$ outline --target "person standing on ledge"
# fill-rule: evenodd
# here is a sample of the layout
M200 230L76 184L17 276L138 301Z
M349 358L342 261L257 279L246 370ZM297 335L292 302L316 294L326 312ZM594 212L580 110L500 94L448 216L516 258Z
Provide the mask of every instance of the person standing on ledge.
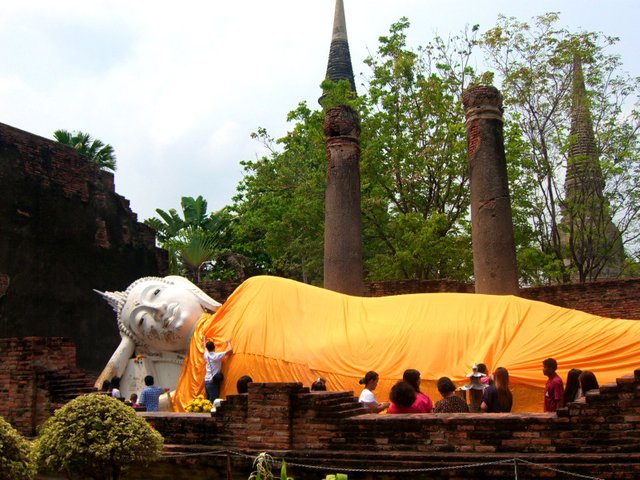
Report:
M562 379L557 375L556 371L558 367L556 359L548 358L543 361L543 374L548 377L545 387L544 400L544 412L556 412L558 408L564 407L563 401L564 387Z
M205 348L204 357L206 368L204 383L206 395L206 398L213 402L213 401L219 397L220 385L223 379L223 375L221 371L222 360L229 354L233 353L230 339L226 341L227 349L223 352L216 353L214 342L210 340L207 340L204 335L202 337L204 348Z

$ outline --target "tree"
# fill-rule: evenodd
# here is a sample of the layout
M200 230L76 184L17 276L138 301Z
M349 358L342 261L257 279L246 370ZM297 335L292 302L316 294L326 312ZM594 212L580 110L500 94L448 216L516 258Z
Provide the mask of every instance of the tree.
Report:
M532 272L540 268L538 280L568 281L574 276L583 281L597 279L610 260L616 244L622 244L630 248L631 258L637 258L638 220L640 212L638 174L640 154L637 134L640 122L637 100L640 82L620 72L621 64L619 57L608 54L606 49L618 40L593 31L573 33L557 26L558 14L550 13L535 18L533 25L512 18L500 17L498 25L484 34L483 45L489 66L495 69L502 84L507 121L517 125L527 145L523 183L531 186L529 193L519 198L520 208L528 211L529 223L533 226L531 242L524 247L534 261L531 265L520 263L521 270ZM591 195L587 207L584 196L567 194L565 179L568 165L572 162L570 153L578 138L571 132L572 111L576 98L574 88L574 61L578 57L584 64L585 101L589 104L595 148L594 157L601 175L602 193L599 199ZM527 256L519 254L519 260L526 260ZM615 229L606 227L612 221ZM594 221L597 215L603 221Z
M157 231L159 245L169 252L169 269L172 274L184 274L197 283L201 280L203 271L208 274L213 274L217 277L221 276L226 271L232 271L237 279L244 279L242 268L243 260L242 256L231 251L231 243L233 218L228 209L222 209L217 212L207 213L207 202L201 195L196 198L186 197L181 198L182 218L175 209L171 209L167 212L161 209L155 209L160 218L155 217L145 220L145 224L149 225Z
M163 440L162 436L131 408L117 399L105 395L90 394L80 396L65 405L54 413L42 426L35 444L35 460L40 469L66 474L70 478L80 475L99 480L118 479L126 468L135 464L145 464L159 458L162 450Z
M469 229L467 215L469 200L465 132L460 96L465 87L475 78L468 64L475 32L445 41L441 39L415 53L406 47L405 31L410 25L405 18L391 27L390 36L381 37L378 53L366 60L372 71L367 93L356 98L349 94L348 86L323 82L323 105L346 104L358 111L362 127L361 140L361 197L366 277L372 279L421 278L444 278L469 279L472 271ZM323 217L326 162L322 112L312 111L303 103L287 117L296 125L285 137L274 141L263 128L253 136L264 143L270 153L256 161L242 162L246 173L239 187L233 208L238 214L238 227L248 234L244 238L267 258L265 273L273 273L316 284L322 282L322 265Z
M293 130L286 136L276 141L261 127L252 137L262 142L270 153L255 161L243 161L245 176L239 185L233 208L238 215L237 236L243 240L248 258L262 260L261 273L275 274L318 285L322 283L323 248L325 150L322 126L323 116L319 111L312 111L303 103L288 115L288 120L297 122ZM282 151L277 150L278 145L282 146Z
M36 473L36 469L31 457L31 443L20 435L10 424L0 417L0 480L28 480L33 479Z
M477 27L446 40L438 37L431 43L414 51L407 48L405 31L409 26L408 20L404 18L391 26L390 35L381 37L377 54L364 61L372 69L363 121L363 209L368 243L375 242L377 253L369 257L368 266L372 278L440 278L469 279L472 270L468 216L469 201L465 127L461 99L462 93L476 78L468 63L475 43Z
M90 134L79 131L70 132L66 130L61 129L55 131L53 135L55 140L63 144L70 146L103 169L112 171L116 171L116 158L114 150L112 146L108 144L105 145L101 140L92 138Z

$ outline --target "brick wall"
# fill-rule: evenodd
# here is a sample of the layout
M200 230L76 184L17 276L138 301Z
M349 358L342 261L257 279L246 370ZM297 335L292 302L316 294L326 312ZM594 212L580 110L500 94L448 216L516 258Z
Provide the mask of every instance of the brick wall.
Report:
M47 372L55 371L63 375L76 367L76 349L74 343L68 339L27 337L22 339L12 338L0 338L0 350L2 357L0 364L0 415L24 435L31 436L35 434L36 427L50 416L54 407L48 387Z
M77 344L79 365L93 371L101 370L120 340L112 309L91 289L108 290L121 289L141 276L165 273L167 261L166 252L156 248L154 230L138 222L136 214L131 211L128 200L114 192L114 175L101 170L72 148L0 123L0 337L60 336L73 338Z
M201 414L142 414L161 432L172 449L194 454L205 445L251 454L268 451L292 464L305 464L289 472L297 479L320 478L313 467L325 467L338 471L359 468L381 472L387 469L445 467L520 459L520 478L566 478L545 468L565 469L578 474L606 478L638 478L640 470L640 370L588 394L585 401L576 402L554 414L433 414L377 415L364 413L351 392L310 392L299 384L250 384L248 395L230 395L227 402L211 418ZM496 464L489 467L443 469L437 478L513 478L514 464ZM379 473L371 477L359 473L349 478L398 478ZM431 474L414 472L411 478L434 478ZM147 478L156 478L152 467Z
M567 308L575 309L611 318L640 319L640 279L634 279L612 280L552 286L526 288L520 289L520 296L533 300L541 301Z
M519 295L524 298L540 301L567 308L575 309L611 318L640 319L640 278L613 280L574 284L521 288ZM366 295L371 297L419 293L434 293L443 292L474 293L474 285L448 280L398 280L392 281L371 282L365 285ZM224 302L237 286L237 283L228 281L205 281L200 284L201 288L216 300Z

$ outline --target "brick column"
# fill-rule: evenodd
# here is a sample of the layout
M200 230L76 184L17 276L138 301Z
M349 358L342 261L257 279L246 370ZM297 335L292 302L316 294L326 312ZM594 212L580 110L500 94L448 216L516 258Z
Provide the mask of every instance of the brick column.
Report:
M346 106L339 106L326 110L324 129L326 141L327 171L327 180L325 198L324 265L324 288L347 294L360 296L364 294L362 254L362 235L360 201L360 188L359 165L360 150L359 143L360 126L356 112Z
M463 93L463 103L466 119L468 150L468 158L470 173L472 234L475 284L476 293L493 294L518 294L518 274L515 251L515 245L504 147L502 113L502 96L496 88L491 86L477 86L469 89Z
M247 431L249 449L257 451L268 451L287 450L291 448L292 428L291 397L303 387L300 383L254 383L249 384L248 393Z

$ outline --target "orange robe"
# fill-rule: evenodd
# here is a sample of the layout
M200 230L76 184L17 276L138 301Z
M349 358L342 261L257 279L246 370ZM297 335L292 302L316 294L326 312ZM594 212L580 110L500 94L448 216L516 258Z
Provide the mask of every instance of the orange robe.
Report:
M260 382L300 382L308 386L318 377L326 377L328 390L352 390L357 397L363 387L357 383L369 369L378 372L381 379L375 393L379 401L387 401L390 387L401 378L405 369L414 368L422 372L422 389L435 402L440 398L435 385L440 376L448 376L460 386L469 382L466 377L474 363L484 362L491 371L498 367L508 368L514 399L513 411L542 412L545 378L542 372L542 361L549 356L555 358L559 365L558 374L564 379L568 370L574 368L593 371L603 385L640 367L640 321L611 319L512 296L448 293L415 294L384 297L354 297L278 277L258 276L242 283L215 314L202 316L195 329L173 399L173 409L180 412L190 400L203 391L205 369L201 339L203 334L215 341L217 349L224 348L226 339L231 339L234 353L223 361L224 379L221 396L236 392L236 380L245 374Z

